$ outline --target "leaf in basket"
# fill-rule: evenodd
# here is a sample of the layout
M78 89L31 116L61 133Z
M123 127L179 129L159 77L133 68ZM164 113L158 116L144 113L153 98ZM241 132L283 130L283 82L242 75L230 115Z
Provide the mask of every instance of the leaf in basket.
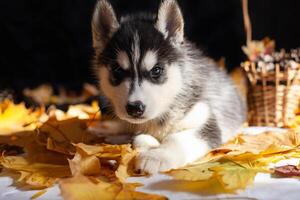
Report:
M275 49L275 41L268 38L264 38L263 40L259 41L253 41L249 42L247 46L243 46L242 49L244 52L248 57L250 61L255 61L258 57L260 55L271 54Z

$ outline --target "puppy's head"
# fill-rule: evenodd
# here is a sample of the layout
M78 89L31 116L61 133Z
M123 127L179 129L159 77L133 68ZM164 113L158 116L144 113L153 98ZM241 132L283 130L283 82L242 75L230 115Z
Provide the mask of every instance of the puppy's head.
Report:
M95 61L96 73L100 81L100 86L104 94L109 98L112 103L116 113L121 119L126 120L132 123L142 123L163 116L170 108L182 88L181 61L180 47L184 39L183 31L184 25L181 12L175 0L164 0L161 4L157 16L142 15L130 16L124 17L118 20L112 7L106 0L100 0L97 4L94 13L92 22L93 40L93 44L96 54Z

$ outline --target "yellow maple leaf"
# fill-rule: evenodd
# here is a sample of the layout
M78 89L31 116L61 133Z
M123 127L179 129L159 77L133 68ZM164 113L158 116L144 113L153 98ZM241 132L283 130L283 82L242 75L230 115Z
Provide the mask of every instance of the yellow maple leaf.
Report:
M133 150L129 144L125 145L109 145L105 144L98 146L100 145L88 145L81 143L75 145L77 148L77 153L78 151L81 156L95 156L101 159L109 160L113 160L117 162L117 168L115 172L115 176L122 182L125 182L126 178L129 177L130 170L132 174L133 172L133 166L129 164L131 163L135 156L136 156L137 152Z
M38 135L40 143L44 143L45 146L50 150L70 155L75 155L75 149L72 143L78 143L82 142L87 143L101 142L104 140L96 136L87 131L87 120L81 120L77 118L73 118L65 120L60 121L55 118L51 118L43 124L38 128Z
M256 174L259 172L266 172L266 170L262 168L257 168L246 162L242 163L236 163L229 160L223 160L220 162L209 162L188 167L181 169L173 170L167 174L169 174L178 180L184 180L193 182L196 181L203 181L211 179L217 179L223 185L224 189L229 190L243 189L252 183ZM202 184L202 182L198 182Z
M266 170L259 168L252 167L252 166L247 163L239 164L234 162L230 162L226 161L228 162L224 162L217 166L212 167L209 169L215 171L216 175L220 181L220 182L224 184L224 188L231 190L244 189L248 186L252 184L257 173L260 172L266 172Z
M281 160L285 160L293 158L300 158L300 150L291 150L293 151L289 151L280 153L265 155L260 156L256 158L253 158L253 164L257 167L263 167L268 166L272 163L276 163L280 161Z
M70 117L77 117L80 119L90 119L99 120L101 115L100 108L97 102L95 101L90 105L81 104L75 105L71 105L66 113L67 116Z
M66 200L97 200L101 199L110 200L164 200L167 198L157 195L153 195L135 191L136 184L131 184L111 183L105 182L95 178L82 176L83 175L79 175L74 177L66 179L62 179L59 183L63 198Z
M109 200L114 198L119 191L119 188L109 183L97 181L96 183L92 181L87 177L80 175L67 179L62 179L59 183L59 184L61 190L61 194L65 200L98 200L99 198Z
M35 113L22 104L16 105L8 101L0 105L0 121L6 122L0 128L0 133L14 133L10 136L4 135L0 136L1 143L22 146L25 150L27 156L1 156L0 165L6 169L20 174L18 181L29 185L33 188L43 188L52 186L60 178L60 186L64 198L69 199L105 199L165 199L165 197L137 192L135 188L140 185L126 183L126 178L134 174L132 162L137 153L130 144L118 145L102 144L103 139L89 133L87 129L93 120L100 118L99 107L95 104L91 106L79 105L71 107L67 113L55 109L49 115L41 111ZM269 171L265 166L283 159L300 157L300 135L295 131L288 131L284 133L267 132L257 135L240 135L218 148L212 151L204 158L190 166L170 171L170 175L185 183L168 184L175 186L175 190L198 191L205 193L226 193L245 188L253 182L256 173ZM28 129L27 123L35 124ZM42 121L41 125L37 126L36 121ZM20 111L19 115L14 116L14 112ZM61 179L72 175L73 178ZM8 132L2 131L7 127ZM23 131L17 133L13 131Z
M141 184L131 183L124 183L123 182L121 191L119 192L115 198L115 200L167 200L167 198L163 196L154 194L149 194L142 192L135 191L136 187L142 186Z
M80 174L83 175L91 176L95 175L99 175L100 173L101 168L101 164L99 160L100 159L95 156L84 156L77 152L72 160L67 160L69 161L69 165L73 176Z
M41 125L25 132L23 128L22 132L14 133L13 136L1 136L0 141L12 145L17 145L23 147L26 153L26 157L22 156L4 156L1 158L0 165L11 172L15 172L21 174L17 182L26 184L35 189L50 187L58 180L72 175L77 176L87 175L101 178L102 184L96 187L103 193L100 188L105 189L107 185L111 188L117 188L119 193L113 193L116 199L151 199L156 199L156 195L149 195L135 191L136 185L125 184L126 179L133 168L130 164L136 153L129 144L121 145L114 145L100 144L104 140L88 132L87 128L91 120L99 119L100 115L98 111L99 107L95 104L92 108L79 105L71 107L67 113L61 112L64 117L60 120L56 118L56 115L47 115L43 113L42 119L37 117L33 119L42 121ZM12 103L1 107L1 111L10 111L5 113L5 119L10 119L11 124L19 123L16 119L22 118L17 116L13 116L12 111L7 110L7 108L17 106ZM21 104L22 116L27 116L28 112L24 105ZM60 113L57 110L53 109L54 114ZM108 183L102 182L105 180L114 182ZM91 189L94 186L92 181ZM96 110L98 114L94 116ZM96 143L98 145L90 145ZM158 199L164 199L159 197Z
M133 150L128 146L125 147L127 148L123 148L121 153L121 158L119 161L119 165L115 173L116 177L120 180L118 181L124 182L126 181L126 177L127 179L130 175L134 174L134 169L133 162L132 162L135 157L137 154L137 152Z
M156 190L165 190L170 191L175 193L178 192L183 192L188 193L186 192L204 195L212 195L221 194L234 193L234 190L225 189L222 183L215 177L209 179L201 181L195 181L175 180L161 181L151 186L152 189Z
M300 143L300 134L296 132L291 130L286 132L281 133L275 132L267 132L257 135L239 135L235 138L222 146L211 151L208 155L209 159L213 159L216 155L219 159L219 157L240 155L246 153L251 153L256 155L261 154L270 154L290 150L296 148Z
M76 118L83 120L100 120L101 114L100 108L98 104L99 103L95 101L90 105L84 104L70 105L67 111L67 112L55 108L50 109L49 114L48 116L44 116L44 121L48 120L50 118L54 118L58 120L58 121L65 120L69 119Z
M205 163L197 165L188 166L181 169L172 170L169 172L166 173L172 176L176 179L181 180L186 180L195 181L206 180L212 177L214 173L215 172L209 169L212 167L217 166L221 163L217 162L209 162Z
M0 135L8 135L16 132L28 130L34 130L37 126L39 121L39 117L44 113L44 108L36 109L37 110L27 109L24 104L24 103L19 104L15 104L8 100L6 100L1 103L0 104Z
M37 199L38 198L47 192L47 189L42 189L44 190L41 190L36 193L32 196L31 195L31 200Z
M120 151L118 146L116 145L90 145L82 143L76 143L78 144L74 144L77 150L78 152L79 150L82 154L91 155L102 154L106 152L110 152L110 151L105 148L108 147L113 146L113 150L115 151L111 151L111 153L117 153L119 157L120 153Z
M168 174L179 180L187 180L186 184L191 184L195 186L195 181L202 186L200 188L205 188L203 180L209 180L218 179L218 182L221 183L225 191L234 191L238 189L243 189L252 184L255 177L258 172L262 172L267 173L271 171L267 168L270 163L274 163L284 159L295 158L300 157L300 151L298 148L300 139L300 135L295 131L286 131L288 132L280 133L267 132L257 135L240 135L218 148L208 153L207 156L190 166L185 167L168 172Z
M69 177L71 174L68 165L58 165L46 163L40 163L36 162L32 163L25 158L20 156L2 156L0 160L0 165L9 170L21 174L17 182L25 183L34 189L38 189L52 186L57 180L59 178Z

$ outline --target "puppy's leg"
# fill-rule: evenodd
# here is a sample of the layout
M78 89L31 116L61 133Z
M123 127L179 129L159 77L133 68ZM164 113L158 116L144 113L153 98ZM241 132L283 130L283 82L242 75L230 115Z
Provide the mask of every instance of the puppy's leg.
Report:
M136 164L136 168L141 170L152 174L161 171L166 171L172 169L181 167L185 165L193 162L197 160L203 156L213 147L221 143L220 137L220 133L218 127L211 123L209 123L200 129L192 129L184 131L171 134L164 139L159 147L149 149L148 151L144 151L140 153L137 159Z
M98 137L102 137L104 138L106 143L115 144L119 144L130 143L132 140L132 134L129 129L127 123L119 120L109 120L105 121L95 122L88 127L88 131L98 136Z
M117 120L109 120L105 121L94 122L88 127L88 131L99 136L115 135L124 134L125 130L126 132L127 125L125 122Z

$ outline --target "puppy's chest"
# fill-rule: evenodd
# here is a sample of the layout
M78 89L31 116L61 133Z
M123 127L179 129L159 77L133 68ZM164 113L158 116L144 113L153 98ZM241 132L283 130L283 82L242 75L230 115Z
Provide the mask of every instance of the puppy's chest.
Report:
M170 134L187 130L192 129L190 130L200 129L206 123L210 116L210 111L209 106L205 103L201 102L197 102L192 108L185 112L178 110L171 112L170 115L171 117L163 123L159 123L153 122L141 125L136 126L135 128L135 132L140 133L149 134L158 139L159 140L163 140L166 136Z

